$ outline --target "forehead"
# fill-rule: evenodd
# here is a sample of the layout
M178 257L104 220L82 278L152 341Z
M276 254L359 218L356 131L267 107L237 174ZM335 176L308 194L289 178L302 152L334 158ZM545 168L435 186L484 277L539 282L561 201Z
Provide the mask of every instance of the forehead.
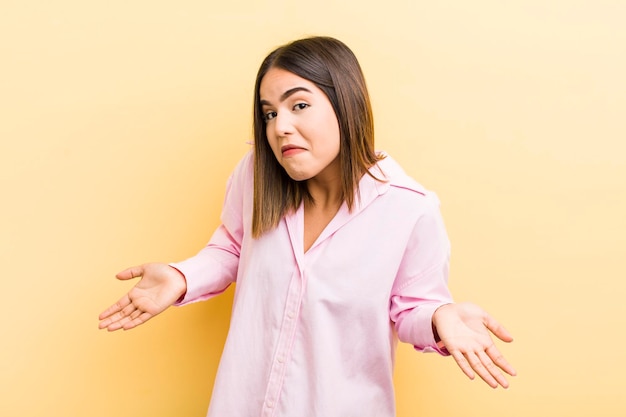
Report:
M291 72L280 68L270 68L263 77L260 84L259 89L260 98L262 99L269 100L273 98L277 98L287 91L297 87L305 87L313 93L323 93L314 83Z

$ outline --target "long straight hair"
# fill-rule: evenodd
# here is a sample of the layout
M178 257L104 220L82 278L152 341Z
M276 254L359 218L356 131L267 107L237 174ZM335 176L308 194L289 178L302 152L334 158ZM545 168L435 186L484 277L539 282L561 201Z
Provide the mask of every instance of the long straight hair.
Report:
M290 178L278 162L269 145L260 100L260 84L266 73L273 68L286 70L313 83L325 93L331 103L339 123L340 137L339 159L340 163L342 199L351 211L353 207L360 179L381 157L376 154L374 146L374 130L372 110L362 70L353 52L341 41L328 37L312 37L295 41L280 47L269 54L260 66L256 79L254 97L254 189L252 233L255 238L276 227L285 215L296 210L304 200L313 201L305 181L296 181Z

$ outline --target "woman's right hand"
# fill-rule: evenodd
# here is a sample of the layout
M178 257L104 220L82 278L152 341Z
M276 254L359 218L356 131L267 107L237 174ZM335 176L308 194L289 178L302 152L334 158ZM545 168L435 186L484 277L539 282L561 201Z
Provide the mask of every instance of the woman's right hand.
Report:
M173 304L186 293L186 281L182 273L167 264L159 263L148 263L121 271L115 276L122 281L140 277L141 278L133 288L119 300L99 315L99 328L111 331L122 329L126 330L131 329L145 322L163 311Z

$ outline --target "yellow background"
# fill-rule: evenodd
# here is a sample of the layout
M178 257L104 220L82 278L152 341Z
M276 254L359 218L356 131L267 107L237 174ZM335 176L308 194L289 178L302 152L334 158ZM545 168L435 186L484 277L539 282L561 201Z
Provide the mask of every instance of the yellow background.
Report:
M388 150L418 180L439 194L453 248L450 284L457 299L478 302L507 326L517 341L499 346L519 372L509 390L492 390L480 381L467 381L450 358L417 354L407 345L400 346L396 368L398 416L625 416L624 388L626 211L626 3L617 0L331 1L302 2L276 1L4 1L0 8L0 252L2 266L0 316L0 415L4 417L59 416L201 416L205 413L228 322L232 291L212 301L169 311L140 329L110 334L97 330L97 315L132 285L112 278L118 270L144 261L176 261L196 253L217 225L226 178L251 139L251 102L254 77L261 59L277 45L309 34L338 36L356 52L366 73L375 109L378 148Z

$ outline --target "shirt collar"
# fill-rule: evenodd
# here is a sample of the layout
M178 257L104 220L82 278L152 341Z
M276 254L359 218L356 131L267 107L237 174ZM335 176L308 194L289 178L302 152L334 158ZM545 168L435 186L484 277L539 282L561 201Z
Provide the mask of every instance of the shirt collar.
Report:
M360 181L359 186L360 199L357 197L357 204L363 208L373 201L377 197L386 193L392 187L399 187L425 195L427 193L426 189L412 178L408 176L401 166L391 157L384 152L377 153L384 158L368 170L370 174L365 174Z

